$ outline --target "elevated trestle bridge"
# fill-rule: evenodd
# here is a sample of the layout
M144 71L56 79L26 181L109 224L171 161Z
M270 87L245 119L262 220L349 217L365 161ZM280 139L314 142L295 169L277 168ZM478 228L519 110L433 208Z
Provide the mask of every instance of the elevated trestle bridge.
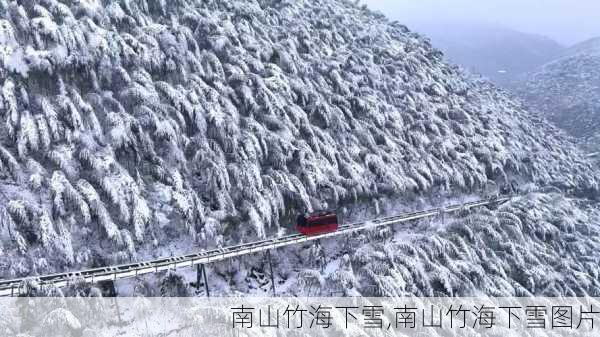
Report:
M76 282L82 282L91 284L103 281L115 281L168 270L175 270L179 268L197 267L197 287L199 287L202 275L206 296L209 294L205 265L235 257L264 252L267 256L270 268L273 294L275 291L270 254L270 250L316 240L343 235L359 231L440 216L474 208L497 205L511 200L512 196L502 196L455 205L414 212L403 213L399 215L340 225L337 231L333 232L310 236L295 234L246 243L178 256L161 258L152 260L90 269L6 280L0 280L0 296L17 296L25 294L27 290L25 286L28 282L33 282L42 287L65 287Z

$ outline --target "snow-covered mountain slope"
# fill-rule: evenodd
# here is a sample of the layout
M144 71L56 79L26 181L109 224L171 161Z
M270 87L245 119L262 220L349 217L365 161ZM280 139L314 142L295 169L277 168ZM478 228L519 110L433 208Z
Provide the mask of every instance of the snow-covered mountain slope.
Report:
M469 79L442 61L440 53L419 36L403 27L348 1L235 0L223 1L180 0L168 3L160 0L84 1L41 0L22 2L0 0L1 80L0 123L1 274L5 278L84 266L104 265L182 250L194 250L273 234L300 210L341 206L442 193L458 195L482 190L513 178L542 185L553 185L588 197L598 192L598 174L573 145L545 121L536 119L491 85Z
M531 71L552 60L566 50L563 46L548 37L516 31L500 25L488 23L446 22L432 22L424 21L409 25L410 28L425 35L431 39L433 45L443 51L446 57L450 62L458 64L474 73L483 75L497 85L507 86L520 76Z
M547 296L598 296L600 289L598 258L600 246L600 214L597 203L565 197L557 193L541 193L532 193L494 209L478 209L471 213L430 222L426 221L406 226L396 226L373 229L349 236L309 243L302 247L288 247L272 251L273 268L277 294L283 296L382 296L393 297L416 296L502 296ZM208 284L212 295L271 294L270 268L264 256L257 254L208 266ZM179 272L153 276L117 283L117 293L126 296L191 296L196 291L188 282L195 282L196 276L194 270L179 270ZM84 295L98 292L93 288L75 284L71 287L49 294ZM204 288L195 293L204 297ZM47 289L40 294L47 294Z
M347 256L331 274L324 273L323 281L316 283L314 273L300 272L294 294L304 294L308 291L320 291L324 294L341 289L348 293L350 288L366 296L526 296L597 296L600 292L599 270L597 262L600 245L600 234L598 205L567 198L555 193L534 193L501 206L496 210L481 209L470 215L447 219L437 227L424 223L413 228L399 228L395 231L384 230L364 233L354 238L348 245L357 249L346 249ZM331 255L333 250L327 250L322 255L326 257ZM282 254L286 260L290 254Z
M518 93L532 110L536 110L546 115L560 127L564 129L571 135L584 141L590 138L598 138L600 125L600 38L596 38L577 45L569 49L556 59L523 78L516 86Z

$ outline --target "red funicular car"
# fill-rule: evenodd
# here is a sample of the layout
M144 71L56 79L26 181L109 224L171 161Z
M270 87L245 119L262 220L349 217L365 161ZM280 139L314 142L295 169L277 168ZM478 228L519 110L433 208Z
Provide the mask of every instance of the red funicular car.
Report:
M314 235L332 232L337 231L338 227L338 219L337 215L335 211L319 211L304 215L298 215L297 220L296 227L297 231L305 235Z

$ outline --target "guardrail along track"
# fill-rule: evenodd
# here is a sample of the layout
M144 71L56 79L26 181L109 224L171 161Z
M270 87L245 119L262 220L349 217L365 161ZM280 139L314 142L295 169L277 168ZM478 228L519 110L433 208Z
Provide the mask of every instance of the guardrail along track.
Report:
M456 205L415 212L404 213L394 216L386 217L373 220L340 225L337 231L313 236L305 236L301 234L296 234L226 247L173 257L161 258L153 260L84 270L0 281L0 296L16 296L20 294L23 282L33 280L42 286L49 285L56 287L64 287L74 280L92 283L108 280L118 280L166 270L199 265L227 259L233 257L251 254L272 249L324 238L338 236L366 229L390 225L452 213L467 209L508 202L512 197L504 197L487 199Z

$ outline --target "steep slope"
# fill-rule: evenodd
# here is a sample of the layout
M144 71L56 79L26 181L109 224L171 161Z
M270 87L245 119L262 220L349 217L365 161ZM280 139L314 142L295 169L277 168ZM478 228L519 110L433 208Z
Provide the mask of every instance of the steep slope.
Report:
M571 47L559 57L526 76L517 85L517 92L532 109L541 112L570 134L583 142L588 141L599 138L600 118L600 38L596 38ZM598 145L597 141L594 147Z
M441 54L420 37L400 25L344 0L293 1L267 0L204 1L182 0L168 3L159 0L79 1L36 0L22 3L0 0L2 50L0 124L2 250L0 267L3 276L19 276L84 266L104 265L271 235L296 212L306 209L354 205L434 194L463 194L488 188L512 178L544 185L552 185L587 196L597 195L598 175L576 149L544 121L532 119L522 108L487 83L471 81L441 59Z
M432 44L444 52L445 56L453 63L459 64L470 71L484 76L496 84L502 86L506 86L523 74L529 72L550 61L566 49L563 46L549 38L542 36L520 32L498 25L481 23L449 22L426 22L411 25L410 28L431 38Z
M498 296L502 297L511 296L597 296L600 292L599 268L597 263L600 244L600 214L597 204L564 197L556 193L533 193L491 210L483 209L438 223L435 227L425 223L408 229L404 226L396 231L384 230L365 233L350 239L348 247L359 247L342 249L347 255L340 263L340 267L330 275L325 274L323 282L314 282L316 272L303 271L299 276L298 286L293 293L305 294L310 291L311 285L323 294L342 289L346 294L356 290L366 296ZM337 250L331 248L322 254L327 257ZM294 254L282 254L286 260Z

